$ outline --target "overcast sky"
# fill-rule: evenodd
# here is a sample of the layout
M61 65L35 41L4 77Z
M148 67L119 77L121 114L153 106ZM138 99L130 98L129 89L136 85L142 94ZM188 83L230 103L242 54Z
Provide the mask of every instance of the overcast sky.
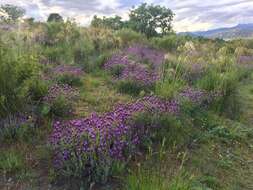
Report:
M77 22L83 25L88 25L95 14L101 16L108 16L119 15L126 19L130 8L135 5L136 6L143 2L158 4L168 7L176 14L173 24L174 30L178 32L187 31L205 30L222 27L227 27L242 23L253 23L253 0L145 0L147 1L133 0L126 1L120 0L0 0L0 4L13 4L21 6L26 9L26 16L35 18L38 20L43 20L45 21L49 14L53 12L59 13L66 18L69 17L75 18Z

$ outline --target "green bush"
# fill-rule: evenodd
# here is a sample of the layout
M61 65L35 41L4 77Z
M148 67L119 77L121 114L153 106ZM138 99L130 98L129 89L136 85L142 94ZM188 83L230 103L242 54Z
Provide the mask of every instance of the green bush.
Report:
M177 35L172 34L170 35L169 35L161 37L152 38L152 39L151 43L156 47L171 51L174 50L176 50L179 45L180 45L179 42L179 37L177 37Z
M46 82L40 79L36 78L32 78L32 79L28 81L28 93L32 100L34 101L38 101L42 100L43 97L47 94L48 90L48 86Z
M118 31L117 30L116 36L118 36L121 40L122 46L126 47L132 44L140 43L144 43L146 41L146 37L142 34L134 31L133 30L124 28L125 29L122 29Z
M101 54L97 57L96 57L95 61L95 65L99 68L102 68L105 62L109 60L111 57L113 53L114 52L108 51L110 52L105 52Z
M27 123L26 125L25 123L20 125L20 124L13 122L8 125L0 127L0 142L5 142L9 143L14 142L23 142L30 143L34 136L36 132L36 128L32 125Z
M27 80L28 80L37 74L38 69L36 66L37 61L31 54L30 56L24 53L23 53L21 57L15 49L8 48L6 44L0 42L0 118L4 118L10 114L17 112L22 110L27 101L26 95L24 87Z
M151 129L149 134L145 134L142 138L142 145L144 149L154 146L164 143L164 146L168 147L171 146L176 143L178 145L182 144L188 139L187 136L187 130L190 130L190 126L188 129L184 128L180 120L175 116L169 115L171 114L157 113L151 113L145 112L147 113L141 113L135 116L133 120L134 124L135 125L144 127L144 129L148 129L147 128Z
M60 96L58 97L54 100L50 106L50 113L54 116L58 117L62 117L69 116L72 112L72 106L71 102L69 102L64 96Z
M116 77L120 77L121 73L122 74L124 67L123 65L115 65L110 71L113 76Z
M2 151L0 155L0 170L5 173L12 173L18 171L20 171L23 167L24 169L24 160L22 155L16 151L12 150L7 150L9 151Z
M155 88L151 85L149 86L143 85L135 81L131 80L122 80L117 83L117 88L120 93L123 93L132 95L136 96L140 94L140 93L144 91L145 92L149 92L153 90L151 89Z
M62 84L67 84L73 87L78 87L82 85L82 81L80 77L70 74L60 74L62 75L58 75L56 78L57 83Z
M166 80L164 81L158 82L155 87L155 94L163 98L170 99L174 98L179 92L183 87L184 85L185 84L181 81L176 81Z

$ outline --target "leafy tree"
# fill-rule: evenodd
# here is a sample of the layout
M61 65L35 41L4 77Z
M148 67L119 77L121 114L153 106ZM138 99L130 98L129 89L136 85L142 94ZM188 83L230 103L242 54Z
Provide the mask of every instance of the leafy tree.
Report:
M105 28L109 28L114 30L118 30L123 28L124 26L124 22L123 22L121 17L116 15L115 17L106 17L100 18L95 15L93 18L92 23L91 21L91 26L96 27Z
M8 21L17 21L17 20L25 15L25 9L24 9L21 7L9 4L4 4L6 5L2 5L1 8L4 12L8 14L7 22Z
M61 15L57 13L51 13L48 18L47 21L48 22L63 22L63 19Z
M145 34L149 37L157 36L160 32L163 35L170 33L172 29L171 23L173 19L174 15L174 13L168 8L157 5L157 6L150 4L152 5L146 5L148 4L144 3L139 6L139 7L132 9L129 15L130 19L129 21L129 25L132 29Z
M95 15L92 20L91 22L91 26L94 27L98 28L103 27L103 19L102 19L98 17L96 16L98 15Z

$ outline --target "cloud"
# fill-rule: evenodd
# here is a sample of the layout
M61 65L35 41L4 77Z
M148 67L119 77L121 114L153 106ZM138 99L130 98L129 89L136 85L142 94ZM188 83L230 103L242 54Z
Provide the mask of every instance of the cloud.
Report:
M253 0L221 0L217 1L209 0L164 0L160 1L154 0L150 0L150 3L159 4L171 8L176 14L174 22L174 29L177 31L185 31L206 30L212 28L231 26L241 23L246 23L253 22Z
M171 8L176 14L173 24L175 31L186 31L205 30L213 28L223 27L235 25L239 23L248 23L253 22L253 0L221 0L217 1L209 0L147 0L144 2L158 4ZM75 18L81 25L88 25L95 14L101 16L108 16L119 15L126 19L127 19L128 10L134 5L138 5L143 1L139 0L131 0L127 1L121 0L1 0L0 4L10 3L21 6L27 10L27 17L33 17L39 20L45 20L51 12L57 12L66 18L69 17Z

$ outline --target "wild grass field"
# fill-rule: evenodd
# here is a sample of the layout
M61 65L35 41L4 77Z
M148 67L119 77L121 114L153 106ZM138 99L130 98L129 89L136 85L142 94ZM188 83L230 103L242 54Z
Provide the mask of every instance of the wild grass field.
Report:
M110 28L94 24L89 27L81 27L72 20L62 21L35 22L26 19L22 24L8 23L9 28L0 30L0 189L7 190L61 190L65 189L118 190L253 190L253 39L226 41L218 39L214 40L187 36L179 36L172 32L157 36L150 36L130 28ZM1 21L2 26L7 24Z

